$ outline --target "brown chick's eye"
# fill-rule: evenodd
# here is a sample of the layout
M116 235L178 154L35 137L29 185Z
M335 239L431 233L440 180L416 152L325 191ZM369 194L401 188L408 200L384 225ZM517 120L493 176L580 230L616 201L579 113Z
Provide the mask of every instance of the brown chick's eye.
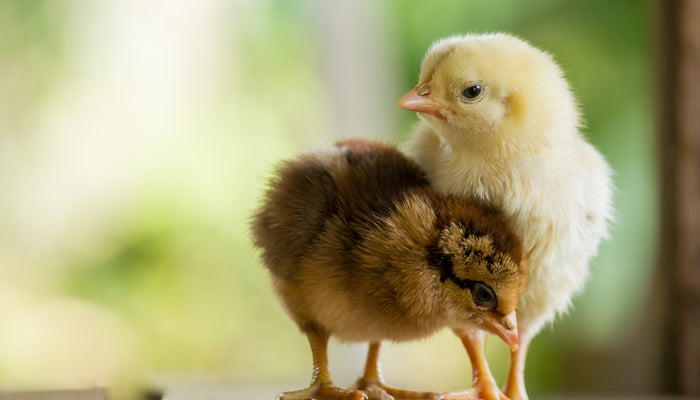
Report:
M497 307L497 300L496 296L491 288L485 284L476 282L471 289L473 299L478 306L489 308L489 309Z
M462 95L468 99L473 99L477 97L482 93L483 89L482 85L477 84L477 85L470 86L463 90Z

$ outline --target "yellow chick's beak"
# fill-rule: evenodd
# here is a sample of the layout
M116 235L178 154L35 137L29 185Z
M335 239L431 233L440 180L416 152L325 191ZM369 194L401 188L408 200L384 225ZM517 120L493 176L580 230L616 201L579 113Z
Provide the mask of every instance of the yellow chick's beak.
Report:
M481 325L488 331L498 336L510 347L512 352L518 351L519 345L519 339L515 311L514 311L505 316L499 316L494 312L485 313L481 315L482 319Z
M429 80L420 84L410 91L399 100L398 105L401 108L411 111L419 112L433 115L439 118L444 118L444 112L447 108L443 105L425 96L430 95L430 84Z

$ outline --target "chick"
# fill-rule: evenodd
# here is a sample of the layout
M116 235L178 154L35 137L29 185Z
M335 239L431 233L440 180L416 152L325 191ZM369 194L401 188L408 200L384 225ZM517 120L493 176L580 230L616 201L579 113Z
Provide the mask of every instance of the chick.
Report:
M589 273L588 262L596 255L599 243L607 236L608 224L613 214L611 172L605 160L579 133L580 119L576 104L561 70L548 54L515 37L506 34L459 35L438 41L428 51L422 64L418 85L399 101L399 107L417 112L421 120L414 131L411 152L424 169L431 184L441 192L488 203L504 213L523 242L530 267L527 287L520 299L518 314L520 349L512 354L510 371L504 392L512 400L527 398L523 375L526 354L529 343L543 325L568 309L573 295L581 291ZM473 391L484 398L499 398L493 377L480 381ZM483 335L475 333L474 337L483 343Z
M405 341L425 337L444 327L460 330L487 329L515 348L518 344L515 310L527 276L527 263L520 243L501 214L490 208L452 196L445 196L430 188L422 170L413 162L392 146L364 140L351 140L315 149L280 165L252 222L254 244L261 249L262 260L270 272L274 288L290 316L308 337L313 357L313 378L309 388L280 394L279 399L346 399L437 398L437 394L396 390L384 385L379 366L379 348L382 341ZM365 372L352 391L334 387L328 367L326 348L330 335L343 341L370 342Z

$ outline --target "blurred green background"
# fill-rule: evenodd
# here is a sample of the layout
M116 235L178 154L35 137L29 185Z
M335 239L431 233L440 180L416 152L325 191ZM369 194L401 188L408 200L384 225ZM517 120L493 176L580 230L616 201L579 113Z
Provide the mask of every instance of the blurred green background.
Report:
M585 134L606 157L615 171L617 220L610 240L602 246L585 293L575 299L573 310L535 338L529 354L526 378L531 397L556 393L634 393L654 391L656 387L644 365L655 361L638 355L649 334L644 321L654 300L653 272L657 248L657 174L652 46L654 27L650 1L494 0L406 1L174 1L0 0L0 388L48 388L108 385L121 397L136 385L190 380L221 381L267 387L271 398L276 392L306 386L312 371L306 340L279 307L251 243L247 225L274 164L312 145L350 136L374 137L405 145L417 116L395 107L399 97L415 85L423 53L434 40L454 33L509 31L552 53L564 69L586 118ZM465 387L470 383L469 362L457 338L445 331L423 342L387 346L383 356L386 381L395 386L443 391ZM364 364L365 345L332 344L330 351L332 373L341 385L353 382ZM503 383L508 363L506 346L492 339L487 350L496 379Z

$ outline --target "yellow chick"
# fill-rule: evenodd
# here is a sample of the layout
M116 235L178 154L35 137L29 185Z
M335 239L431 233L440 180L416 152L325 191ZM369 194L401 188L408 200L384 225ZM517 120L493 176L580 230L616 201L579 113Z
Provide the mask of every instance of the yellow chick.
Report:
M507 216L524 245L530 267L527 288L521 296L518 317L520 349L512 354L510 370L504 392L511 400L527 399L523 374L528 344L543 326L568 309L573 295L582 290L589 273L588 263L596 255L599 244L607 235L608 224L613 216L611 171L603 157L579 133L580 119L575 100L561 70L550 55L513 36L497 33L493 34L455 36L438 41L429 49L423 61L418 85L399 101L399 107L417 112L421 120L414 131L411 152L425 170L432 185L440 191L493 205ZM490 399L502 398L486 365L477 353L477 365L473 365L475 384L470 395ZM475 332L471 346L483 346L483 335Z
M321 147L281 164L270 184L263 201L252 222L254 242L262 251L262 260L270 272L274 288L290 316L308 338L313 356L313 378L309 388L279 394L280 399L358 400L368 398L390 400L394 397L406 399L437 399L437 394L392 389L384 385L379 366L379 348L382 340L403 341L426 337L445 327L461 330L485 329L497 335L515 349L518 344L515 310L527 276L527 263L520 243L503 216L492 208L452 196L445 196L432 189L418 165L391 146L364 140L354 140ZM351 391L334 386L328 367L326 348L330 335L342 340L370 342L364 375Z

